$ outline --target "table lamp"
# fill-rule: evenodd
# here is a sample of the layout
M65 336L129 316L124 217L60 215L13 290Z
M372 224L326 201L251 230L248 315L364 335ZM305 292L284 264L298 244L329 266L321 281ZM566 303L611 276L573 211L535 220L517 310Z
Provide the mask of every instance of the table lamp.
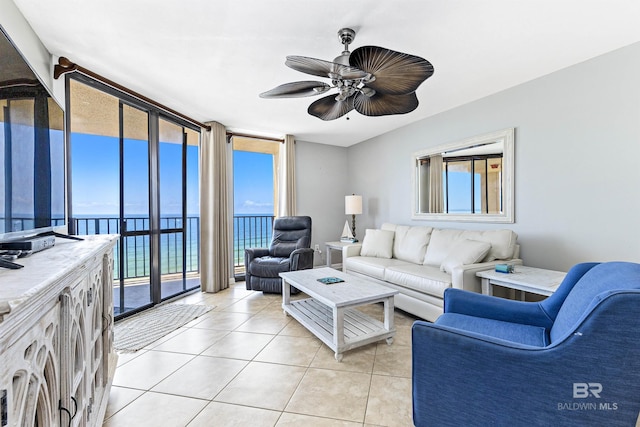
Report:
M362 196L353 194L345 196L345 215L352 215L352 222L351 233L353 237L353 241L357 243L356 234L356 228L355 215L362 214Z

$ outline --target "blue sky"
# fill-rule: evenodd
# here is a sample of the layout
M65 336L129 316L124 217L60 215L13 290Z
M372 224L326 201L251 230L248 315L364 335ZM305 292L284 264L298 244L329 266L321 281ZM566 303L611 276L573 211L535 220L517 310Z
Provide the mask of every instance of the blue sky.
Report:
M269 154L241 151L234 151L234 210L236 214L265 214L272 215L274 211L273 198L273 156Z
M72 138L72 157L71 170L73 205L74 215L117 215L119 211L119 159L117 138L73 133ZM234 151L234 205L235 213L246 214L273 214L273 156L268 154ZM138 140L125 140L125 215L148 215L148 155L147 142ZM160 202L162 215L179 215L181 203L181 146L177 144L163 143L160 149ZM199 214L198 182L198 156L197 147L189 146L187 156L187 214Z
M73 215L115 215L119 213L119 159L117 138L73 133L72 138L72 160L71 165ZM148 150L146 141L136 140L125 140L125 161L125 215L148 215ZM161 215L181 215L181 148L180 144L162 143L160 150L160 202ZM199 214L198 194L198 168L197 147L189 146L187 156L187 214Z

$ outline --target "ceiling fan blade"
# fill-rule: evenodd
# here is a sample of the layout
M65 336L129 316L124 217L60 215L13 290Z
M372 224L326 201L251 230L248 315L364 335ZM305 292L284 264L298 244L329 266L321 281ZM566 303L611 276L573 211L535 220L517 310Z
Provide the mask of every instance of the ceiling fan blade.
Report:
M375 46L364 46L354 50L350 55L349 64L375 76L375 80L366 84L370 87L379 93L395 95L407 94L416 90L421 83L432 75L434 71L433 65L423 58Z
M331 89L331 86L323 82L307 81L300 81L298 82L294 82L283 84L271 90L264 92L259 95L262 98L289 98L304 97L316 95L323 93Z
M369 74L357 68L323 60L300 56L287 56L285 63L288 67L301 72L322 77L327 77L333 79L339 78L346 79L357 79L366 77Z
M398 95L390 95L377 93L370 97L358 92L353 98L354 109L361 114L368 116L379 116L399 114L403 114L408 113L416 109L419 103L415 91L408 94Z
M330 95L313 102L308 109L308 113L323 120L328 121L336 119L346 114L350 111L354 109L354 105L353 96L349 97L343 101L335 101L336 95Z

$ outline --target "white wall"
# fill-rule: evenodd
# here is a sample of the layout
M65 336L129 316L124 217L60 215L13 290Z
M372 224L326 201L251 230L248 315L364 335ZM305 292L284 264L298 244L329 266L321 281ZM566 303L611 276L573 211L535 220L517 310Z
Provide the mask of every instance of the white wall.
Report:
M404 224L424 224L439 227L484 229L508 227L517 232L522 246L521 255L527 265L564 270L578 262L621 260L640 262L640 42L443 113L350 147L348 169L353 191L364 194L365 212L358 220L363 226L376 227L386 221ZM515 127L515 223L488 225L475 223L411 221L411 152L507 127ZM423 97L420 102L429 103L428 97Z
M347 148L339 147L301 141L296 141L296 180L297 214L312 216L312 249L315 244L319 244L323 254L315 254L314 265L321 265L326 263L325 242L339 240L344 223L347 218L344 212L344 196L351 191L347 179L348 170L347 165Z

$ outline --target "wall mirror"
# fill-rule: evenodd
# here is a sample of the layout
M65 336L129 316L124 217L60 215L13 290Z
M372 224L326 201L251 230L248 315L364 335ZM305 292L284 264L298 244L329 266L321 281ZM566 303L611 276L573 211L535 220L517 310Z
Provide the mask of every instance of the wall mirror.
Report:
M493 132L415 152L412 156L413 178L413 194L412 219L419 220L514 223L514 127L498 131Z

